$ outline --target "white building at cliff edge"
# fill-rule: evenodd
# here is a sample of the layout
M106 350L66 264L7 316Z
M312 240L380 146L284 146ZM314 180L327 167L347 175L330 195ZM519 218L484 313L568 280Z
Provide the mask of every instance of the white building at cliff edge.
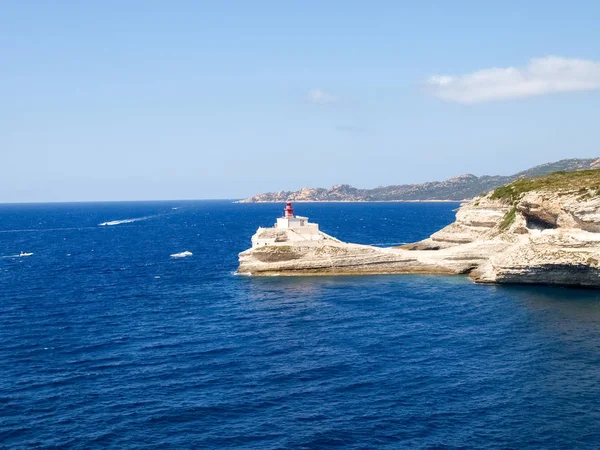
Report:
M309 223L307 217L295 216L292 207L291 202L287 202L283 217L278 218L274 228L281 229L297 229L306 227L310 228L314 232L318 232L318 224L314 223Z
M273 228L260 228L252 238L252 248L264 246L304 241L320 241L325 237L319 230L318 224L309 222L307 217L299 216L294 215L291 203L287 201L283 217L278 218Z

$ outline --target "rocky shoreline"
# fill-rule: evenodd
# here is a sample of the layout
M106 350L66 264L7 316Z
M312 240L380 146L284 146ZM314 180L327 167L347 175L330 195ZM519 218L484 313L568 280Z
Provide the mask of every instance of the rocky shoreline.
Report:
M544 284L600 288L600 169L566 174L561 173L530 180L521 180L465 203L459 209L454 222L423 241L394 248L382 248L341 242L323 233L321 238L308 241L290 240L284 232L273 245L246 250L239 255L239 273L257 276L286 275L342 275L420 273L439 274L465 274L478 283Z

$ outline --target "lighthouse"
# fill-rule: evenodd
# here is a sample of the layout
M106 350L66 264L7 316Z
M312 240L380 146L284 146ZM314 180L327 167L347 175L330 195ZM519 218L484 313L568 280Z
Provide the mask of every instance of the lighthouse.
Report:
M252 238L252 248L267 246L280 245L288 245L291 243L305 241L319 241L323 240L325 235L319 231L319 226L315 223L309 223L308 217L295 215L293 210L292 203L288 201L285 206L282 217L277 218L276 222L272 228L259 228Z
M283 217L278 218L274 228L281 229L303 229L309 227L313 228L319 226L316 224L309 224L308 217L294 215L294 211L292 205L292 203L288 201L284 210Z
M284 210L284 217L289 218L294 218L293 209L291 202L287 202L286 204L286 208Z

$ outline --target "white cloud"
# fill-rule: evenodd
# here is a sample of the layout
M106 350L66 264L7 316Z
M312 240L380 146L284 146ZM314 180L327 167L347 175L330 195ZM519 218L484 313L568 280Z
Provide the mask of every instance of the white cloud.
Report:
M441 99L454 102L469 104L481 102L514 99L555 93L594 90L600 89L600 62L580 59L571 59L553 56L531 59L528 65L522 68L509 67L484 69L470 74L459 76L438 75L430 77L426 82L428 92Z
M324 105L327 104L331 104L336 103L337 99L333 96L327 93L320 89L316 88L312 89L308 92L308 98L311 102Z

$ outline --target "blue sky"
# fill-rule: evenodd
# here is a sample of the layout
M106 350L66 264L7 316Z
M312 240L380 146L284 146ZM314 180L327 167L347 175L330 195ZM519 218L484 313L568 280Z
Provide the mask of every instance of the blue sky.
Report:
M540 163L566 158L599 156L600 50L600 2L363 1L231 2L155 1L50 2L20 0L3 2L0 17L0 202L221 198L240 198L259 192L348 183L360 187L442 180L463 173L507 175Z

